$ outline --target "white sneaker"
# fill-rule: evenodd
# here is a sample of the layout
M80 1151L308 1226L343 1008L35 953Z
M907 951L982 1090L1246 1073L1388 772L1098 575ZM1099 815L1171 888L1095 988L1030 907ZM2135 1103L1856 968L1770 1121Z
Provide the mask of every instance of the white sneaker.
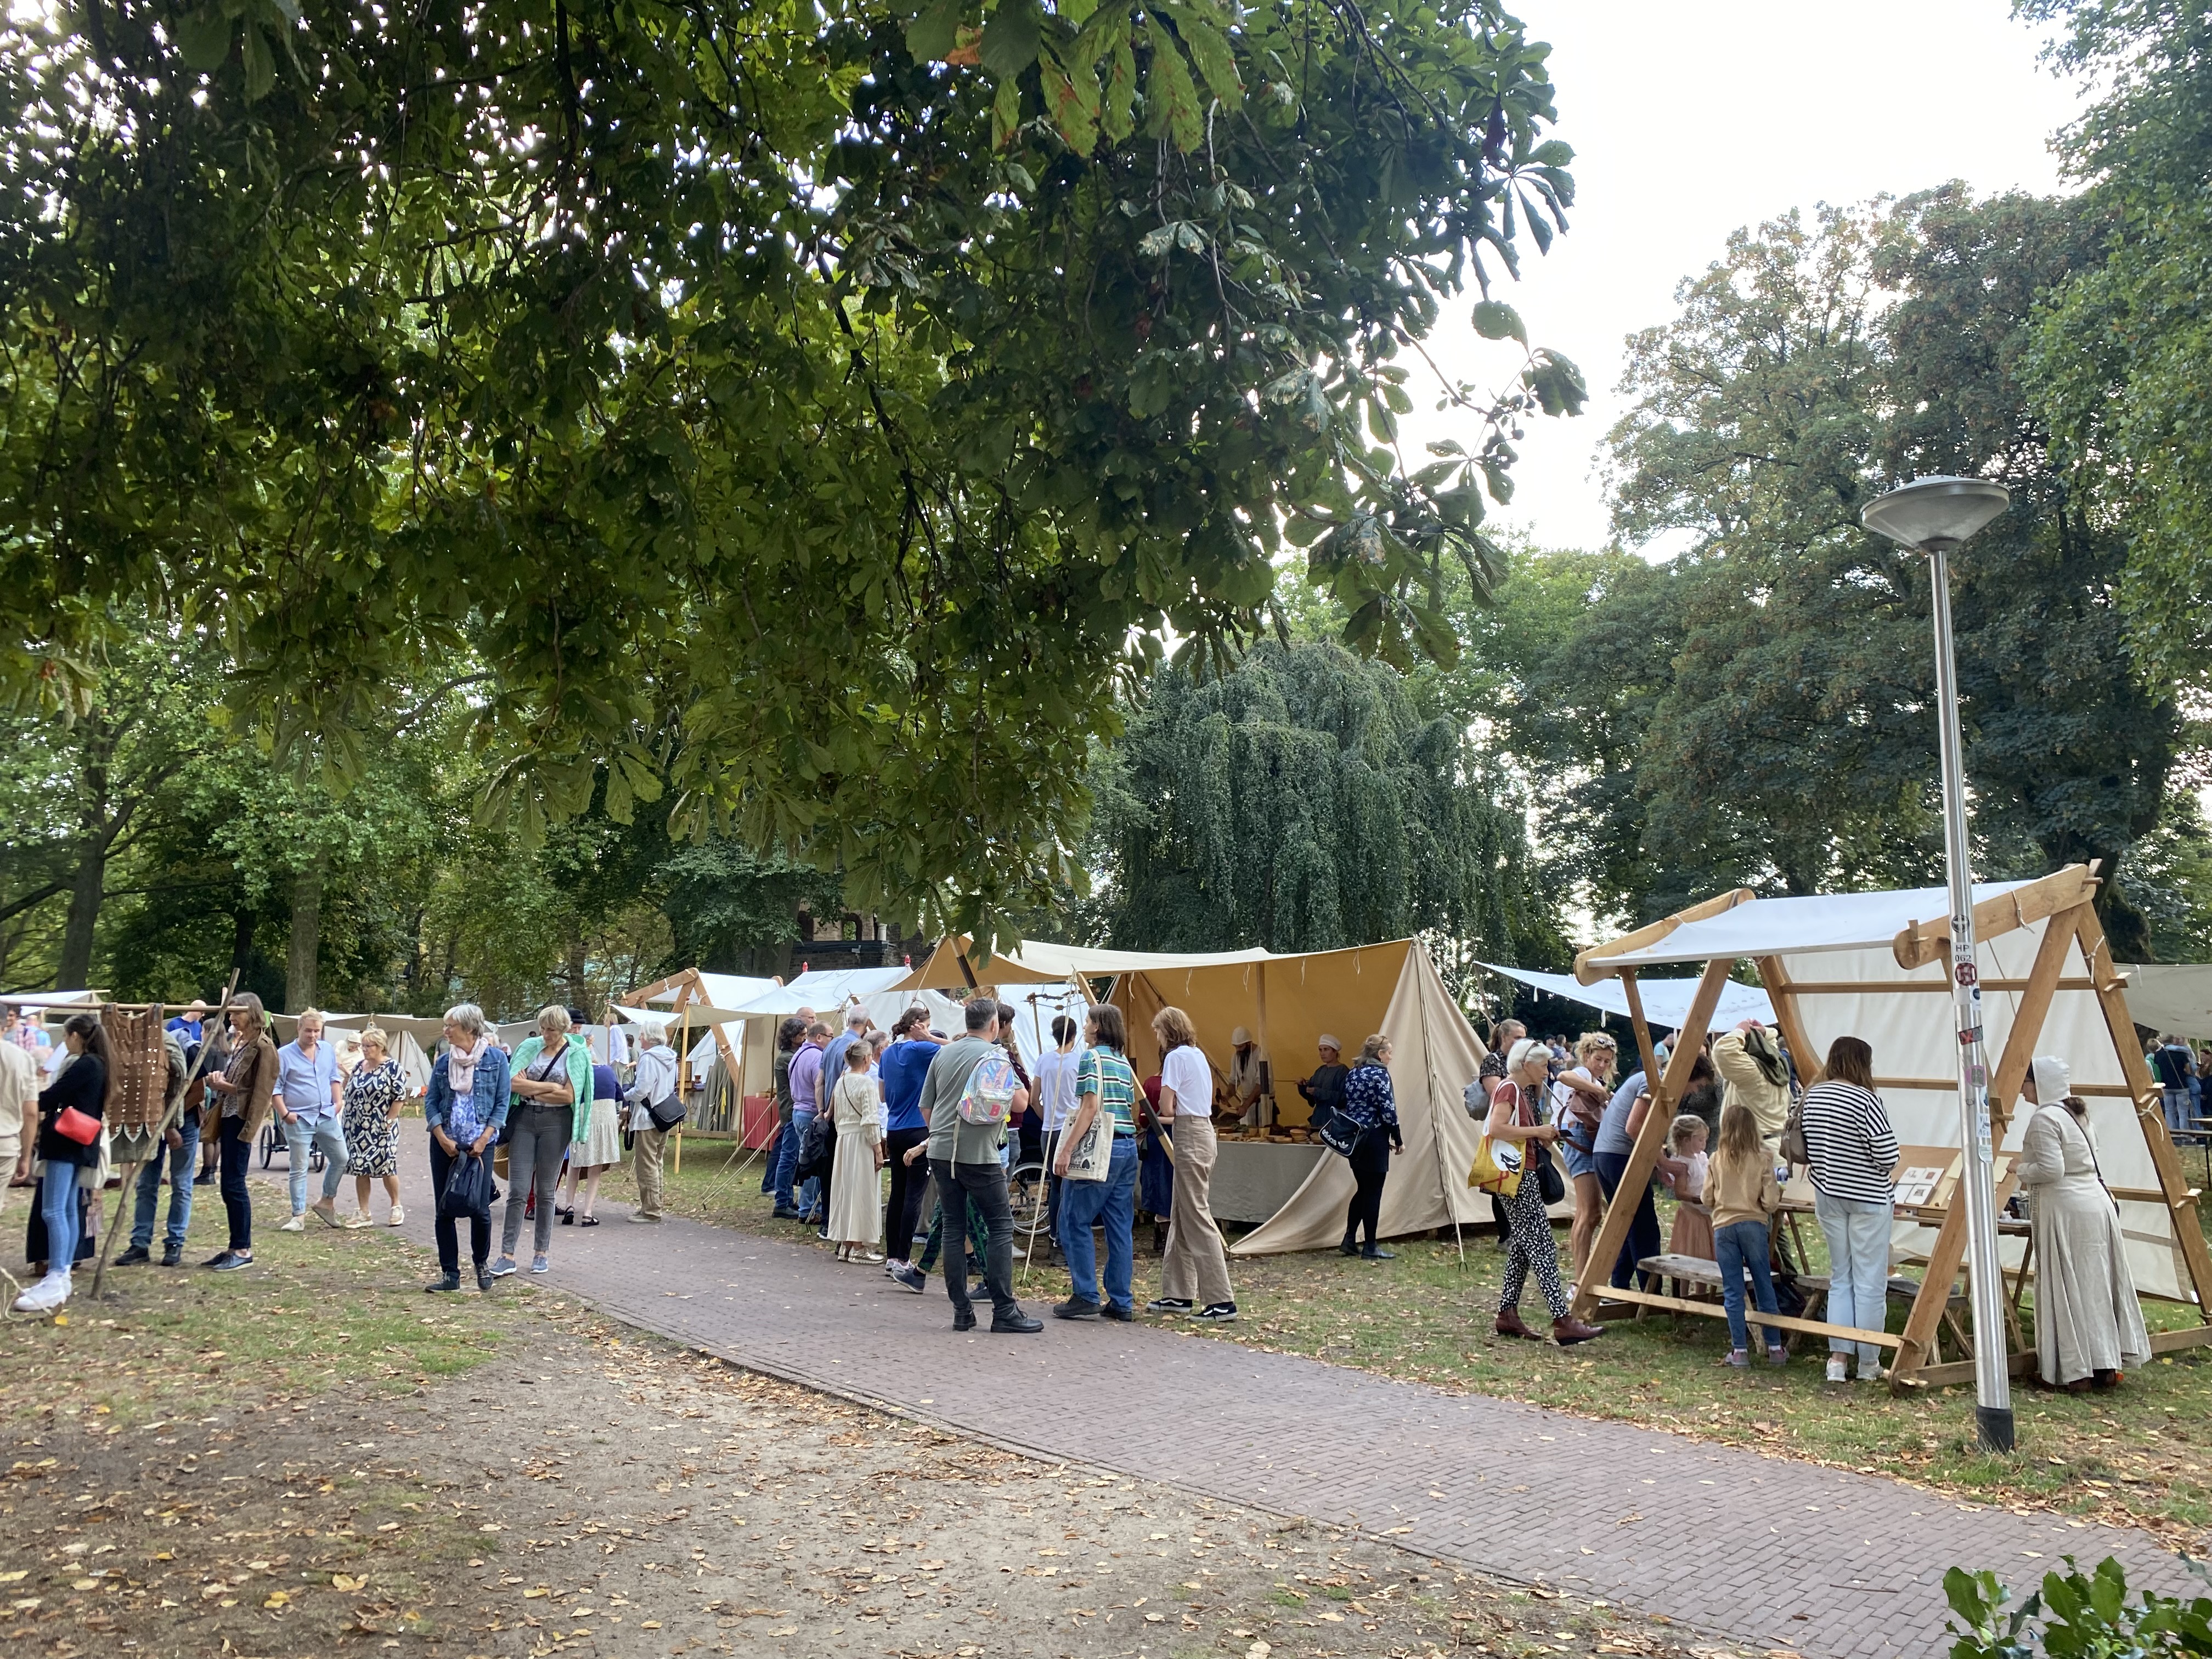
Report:
M1888 1374L1887 1369L1877 1362L1870 1365L1862 1360L1857 1375L1857 1381L1869 1382L1884 1381Z
M368 1228L374 1224L371 1217L365 1212L357 1212L343 1219L343 1225L346 1230L357 1230Z
M65 1304L72 1292L71 1273L64 1271L51 1272L20 1294L13 1304L13 1311L27 1313L43 1313L53 1311Z
M404 1219L404 1208L399 1205L395 1203L391 1209L388 1219L388 1224L396 1227L403 1224Z
M305 1231L305 1217L301 1214L295 1214L282 1224L279 1231L295 1233Z
M1848 1356L1838 1354L1832 1354L1826 1362L1826 1380L1830 1382L1841 1383L1848 1381Z

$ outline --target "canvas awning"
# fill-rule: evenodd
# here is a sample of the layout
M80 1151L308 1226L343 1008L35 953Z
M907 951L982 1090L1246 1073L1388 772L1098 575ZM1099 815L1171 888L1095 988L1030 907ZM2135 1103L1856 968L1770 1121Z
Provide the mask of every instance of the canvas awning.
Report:
M2160 1033L2196 1036L2212 1036L2212 964L2115 964L2129 980L2126 994L2131 1014L2139 1024L2155 1028Z
M1586 986L1571 976L1483 963L1479 965L1552 995L1575 1001L1625 1019L1632 1015L1626 992L1616 978ZM1637 982L1645 1018L1655 1028L1677 1029L1686 1022L1698 981L1693 978L1648 978L1639 975ZM1758 987L1733 983L1723 989L1713 1020L1716 1030L1729 1028L1746 1019L1757 1019L1771 1026L1776 1016L1767 993Z

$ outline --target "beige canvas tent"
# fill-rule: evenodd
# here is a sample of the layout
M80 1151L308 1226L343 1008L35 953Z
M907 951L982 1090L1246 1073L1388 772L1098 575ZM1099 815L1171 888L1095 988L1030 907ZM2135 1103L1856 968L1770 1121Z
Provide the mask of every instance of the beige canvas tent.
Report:
M1652 966L1703 963L1702 984L1622 1181L1633 1192L1650 1178L1670 1115L1723 988L1738 961L1753 962L1805 1081L1837 1036L1856 1035L1874 1047L1876 1081L1901 1144L1950 1161L1929 1191L1908 1200L1901 1187L1892 1243L1897 1259L1928 1264L1904 1333L1866 1339L1897 1350L1897 1382L1970 1381L1971 1362L1939 1363L1938 1337L1965 1252L1964 1204L1950 1202L1960 1142L1956 1037L1948 974L1949 905L1944 889L1766 899L1739 889L1581 953L1576 973L1585 983L1618 975L1634 1005L1637 975ZM2141 1292L2204 1304L2212 1292L2212 1263L2133 1028L2125 993L2094 908L2094 871L2077 865L2035 881L1977 885L1974 921L1986 1050L1997 1057L1990 1080L1990 1127L2000 1154L1999 1200L2011 1189L2009 1163L2023 1125L2014 1111L2033 1055L2051 1052L2068 1059L2099 1140L2100 1165L2118 1201L2132 1273ZM1576 1312L1588 1318L1601 1296L1702 1314L1718 1310L1644 1291L1608 1291L1592 1281L1581 1287ZM1611 1207L1590 1259L1611 1261L1624 1243L1632 1206ZM2158 1352L2212 1341L2212 1323L2154 1334ZM1836 1327L1785 1320L1790 1328L1829 1335ZM2021 1246L2014 1240L2004 1257L2017 1279ZM1639 1010L1637 1022L1648 1068L1652 1048Z
M1315 1042L1323 1031L1340 1036L1348 1057L1376 1030L1392 1036L1394 1091L1406 1145L1384 1192L1379 1231L1386 1237L1492 1220L1487 1196L1464 1185L1480 1132L1461 1100L1486 1051L1417 941L1407 939L1329 951L1279 956L1257 947L1224 952L1123 951L1031 940L985 959L965 938L947 938L899 988L910 991L992 985L1016 1006L1037 988L1066 987L1071 1006L1083 986L1099 987L1127 1019L1132 1065L1141 1078L1159 1069L1150 1021L1163 1006L1178 1006L1190 1015L1222 1092L1235 1028L1247 1027L1271 1061L1275 1122L1303 1127L1309 1112L1294 1084L1318 1063ZM1336 1244L1354 1186L1346 1163L1318 1144L1224 1139L1212 1183L1214 1212L1224 1219L1261 1224L1231 1247L1237 1255L1281 1253Z

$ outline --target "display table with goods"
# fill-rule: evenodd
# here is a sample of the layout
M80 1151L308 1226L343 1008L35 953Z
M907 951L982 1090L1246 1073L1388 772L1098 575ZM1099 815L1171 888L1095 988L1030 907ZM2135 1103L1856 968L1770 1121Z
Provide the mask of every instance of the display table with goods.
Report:
M1272 1218L1309 1178L1322 1158L1333 1157L1310 1132L1302 1127L1265 1132L1255 1129L1223 1130L1218 1137L1218 1155L1210 1189L1211 1208L1217 1220L1255 1225Z

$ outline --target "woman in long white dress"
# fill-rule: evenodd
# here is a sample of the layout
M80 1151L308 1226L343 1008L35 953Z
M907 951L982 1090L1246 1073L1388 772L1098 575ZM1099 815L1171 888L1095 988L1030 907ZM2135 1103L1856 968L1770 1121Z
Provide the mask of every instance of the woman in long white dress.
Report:
M2070 1067L2057 1056L2035 1057L2025 1092L2034 1108L2023 1132L2017 1175L2029 1204L2036 1280L2034 1312L2039 1376L2045 1384L2078 1393L2115 1387L2127 1367L2148 1363L2148 1339L2128 1263L2117 1206L2103 1180L2083 1102L2070 1094Z
M830 1098L836 1138L827 1220L827 1237L838 1242L837 1260L879 1262L884 1258L873 1249L882 1237L883 1202L878 1173L882 1166L884 1134L878 1107L878 1084L867 1073L873 1050L865 1042L854 1042L846 1054L847 1069L833 1087Z

